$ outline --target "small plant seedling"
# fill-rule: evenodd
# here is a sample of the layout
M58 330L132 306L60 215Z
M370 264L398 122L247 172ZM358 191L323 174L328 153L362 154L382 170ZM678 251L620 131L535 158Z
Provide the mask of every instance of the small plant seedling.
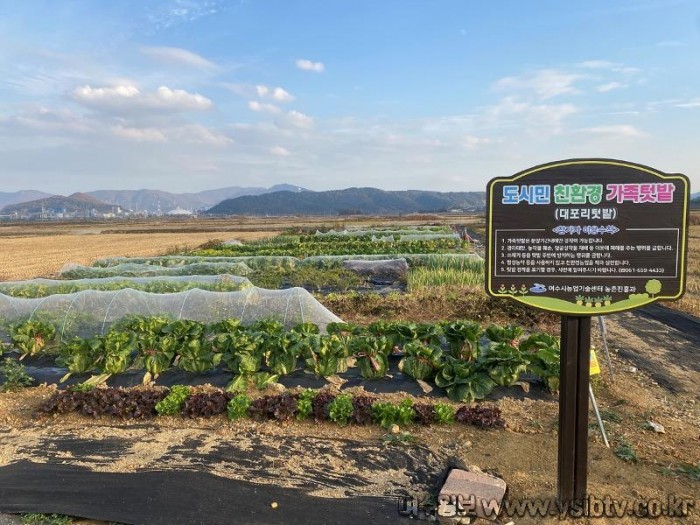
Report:
M297 401L297 419L302 420L306 419L312 414L313 410L313 401L316 396L316 391L311 389L307 389L299 394Z
M173 415L177 414L181 411L184 404L191 392L191 388L189 386L177 385L172 386L168 395L161 401L156 404L155 409L159 415Z
M329 418L334 422L342 426L348 425L347 424L353 415L354 407L351 396L346 394L337 396L329 405Z
M615 450L615 454L621 459L625 461L636 463L638 459L631 444L626 441L621 441Z
M455 409L450 405L442 403L437 403L434 407L434 411L435 421L438 423L445 424L454 423L455 419Z
M5 358L0 366L0 372L4 377L4 383L0 387L0 391L5 392L15 391L28 386L33 382L33 378L27 374L24 366L15 360L10 358Z
M249 408L251 403L250 399L247 395L239 394L229 401L227 408L227 412L229 420L235 420L247 417Z
M402 432L397 434L390 433L386 434L381 438L383 442L388 445L397 444L402 445L406 445L414 443L416 439L413 435L407 432Z

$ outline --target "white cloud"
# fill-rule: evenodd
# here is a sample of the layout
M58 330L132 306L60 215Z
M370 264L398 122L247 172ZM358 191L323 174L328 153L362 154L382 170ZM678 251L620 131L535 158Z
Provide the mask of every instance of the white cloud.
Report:
M249 109L256 112L263 112L273 114L277 114L281 112L280 108L272 104L257 102L259 101L249 101L248 104Z
M297 59L296 62L296 66L301 70L317 72L319 73L324 71L325 67L322 62L315 62L305 59Z
M602 93L626 87L626 85L619 82L617 82L613 81L613 82L606 83L598 86L596 88L597 91Z
M234 142L228 136L199 124L188 124L190 125L179 126L172 129L169 134L173 139L195 144L201 144L215 146L225 146Z
M155 92L143 92L133 85L120 85L109 87L92 88L89 84L76 88L72 93L74 100L85 106L101 111L118 113L148 111L177 112L208 110L213 106L212 101L202 95L164 86L159 87Z
M218 65L202 56L187 50L181 48L171 47L142 47L141 52L156 60L163 62L206 70L215 71L221 69Z
M263 85L256 85L255 88L257 94L259 98L270 98L279 102L289 102L294 101L295 97L281 87L270 88L270 87Z
M647 137L649 135L632 125L624 124L617 125L606 125L584 128L580 130L581 132L593 135L616 138L638 139Z
M700 98L698 98L685 102L675 104L675 107L682 108L700 108Z
M285 115L284 122L285 123L293 127L304 129L309 129L313 128L314 124L313 118L295 110L292 110Z
M476 150L482 147L491 143L493 141L490 139L485 137L481 137L473 135L465 135L463 142L464 146L469 150Z
M111 129L114 135L118 137L139 142L166 142L167 138L163 132L156 128L143 128L127 127L120 125L111 127Z
M138 142L154 142L158 143L171 142L176 142L203 145L222 146L232 143L231 139L225 135L198 124L192 124L176 126L164 126L160 128L150 127L137 127L121 124L111 127L111 131L117 137Z
M272 155L279 156L288 156L292 153L289 150L283 147L277 145L270 148L269 151Z
M43 107L29 109L20 114L0 119L0 126L13 133L17 133L17 131L47 135L80 134L93 133L97 127L97 123L85 117L75 114L68 110L62 109L55 110Z
M294 128L307 130L314 128L314 119L298 111L293 110L289 112L275 117L275 125L279 128Z
M547 99L566 94L572 94L577 92L573 84L582 77L580 75L572 74L550 69L544 69L533 73L521 76L514 76L502 78L496 82L495 87L497 90L508 91L533 91L540 99Z
M536 128L540 129L545 127L554 133L559 133L564 119L578 112L578 108L572 104L535 104L512 97L506 97L497 104L486 109L482 118L485 122L495 128L514 127Z
M633 75L641 72L640 68L626 66L623 64L606 60L589 60L578 63L578 66L582 68L601 70L606 70L627 75Z

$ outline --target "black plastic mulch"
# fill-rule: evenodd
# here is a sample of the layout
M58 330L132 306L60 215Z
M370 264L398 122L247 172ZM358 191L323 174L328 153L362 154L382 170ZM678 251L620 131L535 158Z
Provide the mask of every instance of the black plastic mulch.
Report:
M398 514L396 499L379 497L325 498L311 496L298 489L282 488L271 485L260 485L227 479L196 471L148 471L132 473L111 473L97 472L77 466L35 463L23 461L0 468L0 512L15 513L53 513L128 524L159 525L185 524L196 525L263 524L267 525L286 524L312 525L317 524L380 524L407 523ZM271 502L277 502L278 508L272 508Z

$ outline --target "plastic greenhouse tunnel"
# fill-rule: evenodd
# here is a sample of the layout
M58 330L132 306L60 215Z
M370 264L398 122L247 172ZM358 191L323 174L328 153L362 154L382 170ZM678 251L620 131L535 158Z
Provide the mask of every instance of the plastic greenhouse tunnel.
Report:
M55 295L34 299L16 298L0 294L0 336L6 340L11 326L27 321L38 321L53 324L60 340L66 340L75 336L88 337L107 332L112 324L128 316L166 316L174 319L188 319L208 323L216 322L226 319L239 319L245 325L264 319L279 320L287 329L302 322L313 322L324 332L328 323L342 321L302 288L292 288L284 290L269 290L253 287L237 292L213 292L196 289L170 294L156 294L130 289L114 291L99 291L87 290L71 294Z

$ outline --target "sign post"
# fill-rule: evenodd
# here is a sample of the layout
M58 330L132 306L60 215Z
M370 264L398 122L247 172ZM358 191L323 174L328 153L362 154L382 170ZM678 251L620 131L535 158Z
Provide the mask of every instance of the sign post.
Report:
M678 300L684 292L687 248L687 223L690 189L689 181L684 175L663 173L643 165L611 159L571 159L537 166L510 177L492 179L487 186L487 212L486 293L495 298L508 298L533 307L562 314L558 454L558 497L561 502L581 501L586 497L590 334L590 317L633 309L661 300Z

